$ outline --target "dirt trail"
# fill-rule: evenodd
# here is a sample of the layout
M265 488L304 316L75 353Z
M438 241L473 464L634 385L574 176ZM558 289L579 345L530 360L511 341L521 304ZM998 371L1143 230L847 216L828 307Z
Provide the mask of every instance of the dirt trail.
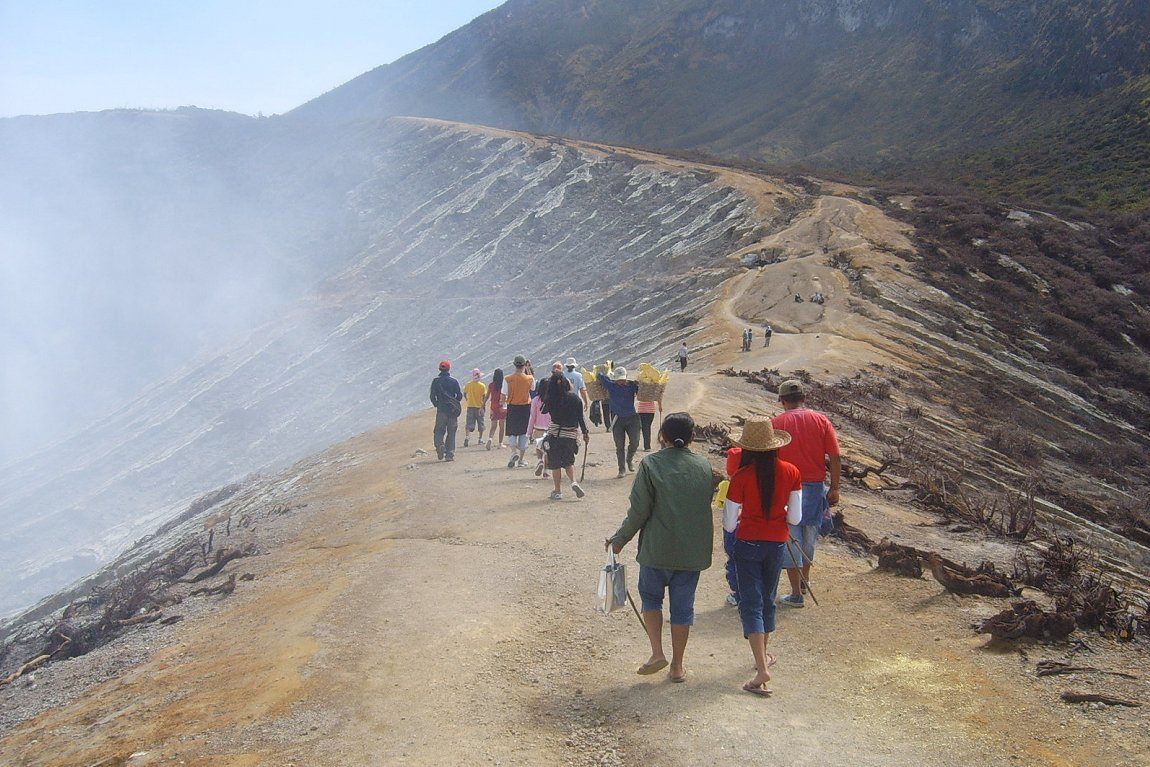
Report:
M213 612L156 635L152 658L68 705L37 718L0 740L0 763L7 765L437 765L442 764L693 765L704 763L811 765L1142 765L1150 748L1144 715L1137 710L1067 706L1057 696L1085 680L1034 677L1035 660L1065 657L1066 645L998 650L972 631L971 624L1006 607L1007 600L950 597L933 580L896 579L834 544L820 549L811 583L820 605L780 611L780 625L769 644L778 661L770 700L740 691L753 666L735 609L726 605L720 527L716 524L714 565L701 578L684 685L633 673L647 655L647 643L632 612L598 616L591 607L603 541L624 518L631 479L614 479L613 443L601 428L592 432L583 500L547 501L550 482L506 465L506 451L464 447L450 465L414 453L431 448L432 415L425 412L355 439L284 475L282 500L291 510L274 534L283 542L242 565L256 577ZM882 355L859 356L864 345L834 332L848 310L815 261L797 270L795 285L817 277L831 301L811 318L808 306L778 302L768 307L777 332L769 348L738 352L738 332L768 296L791 286L763 286L760 272L738 277L706 326L718 345L693 357L686 375L672 375L665 410L689 409L700 423L730 423L731 416L777 412L777 405L742 381L712 372L725 367L854 371ZM843 492L846 517L876 538L909 532L923 516L848 484ZM1132 688L1148 701L1146 663L1106 648L1097 636L1088 666L1118 663L1142 676ZM633 542L623 553L634 584Z

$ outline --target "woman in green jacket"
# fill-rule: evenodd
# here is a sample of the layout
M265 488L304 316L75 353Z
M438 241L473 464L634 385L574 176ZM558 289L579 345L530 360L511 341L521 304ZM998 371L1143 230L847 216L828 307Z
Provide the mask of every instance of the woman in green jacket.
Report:
M623 523L607 543L617 554L635 535L639 535L637 559L640 566L638 588L642 602L642 617L651 646L651 657L637 670L640 675L654 674L669 665L662 646L663 596L669 594L672 653L669 676L672 682L686 681L683 657L694 615L694 599L700 572L710 566L713 546L712 473L709 461L688 447L693 440L694 422L689 414L681 412L667 415L659 431L660 450L641 461L630 495L630 507Z

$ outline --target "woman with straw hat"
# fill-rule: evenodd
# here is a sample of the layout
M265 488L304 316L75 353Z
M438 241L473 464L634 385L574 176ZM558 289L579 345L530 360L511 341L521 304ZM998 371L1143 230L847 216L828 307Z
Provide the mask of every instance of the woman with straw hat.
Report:
M794 465L778 459L778 449L790 443L791 437L787 432L775 429L767 418L752 418L745 423L741 437L731 442L742 449L740 467L730 479L724 511L724 529L736 535L732 549L737 579L739 609L744 635L749 641L757 672L754 678L743 685L745 691L762 696L772 694L767 687L774 658L766 651L769 634L775 630L777 588L783 562L783 553L791 531L787 523L801 519L802 489L800 472Z

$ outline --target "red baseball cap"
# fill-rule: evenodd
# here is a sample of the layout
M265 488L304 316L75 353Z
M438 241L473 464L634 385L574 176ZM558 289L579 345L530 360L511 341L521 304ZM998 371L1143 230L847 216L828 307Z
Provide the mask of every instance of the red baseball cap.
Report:
M439 370L448 370L451 368L451 364L449 360L444 360L439 363Z

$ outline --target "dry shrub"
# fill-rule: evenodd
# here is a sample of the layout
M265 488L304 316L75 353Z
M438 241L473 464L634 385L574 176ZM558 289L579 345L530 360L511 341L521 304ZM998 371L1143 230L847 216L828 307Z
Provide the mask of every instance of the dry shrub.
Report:
M1010 426L994 426L987 432L985 444L992 449L1024 465L1031 466L1036 466L1041 464L1043 460L1043 449L1041 441L1031 434L1016 427Z

